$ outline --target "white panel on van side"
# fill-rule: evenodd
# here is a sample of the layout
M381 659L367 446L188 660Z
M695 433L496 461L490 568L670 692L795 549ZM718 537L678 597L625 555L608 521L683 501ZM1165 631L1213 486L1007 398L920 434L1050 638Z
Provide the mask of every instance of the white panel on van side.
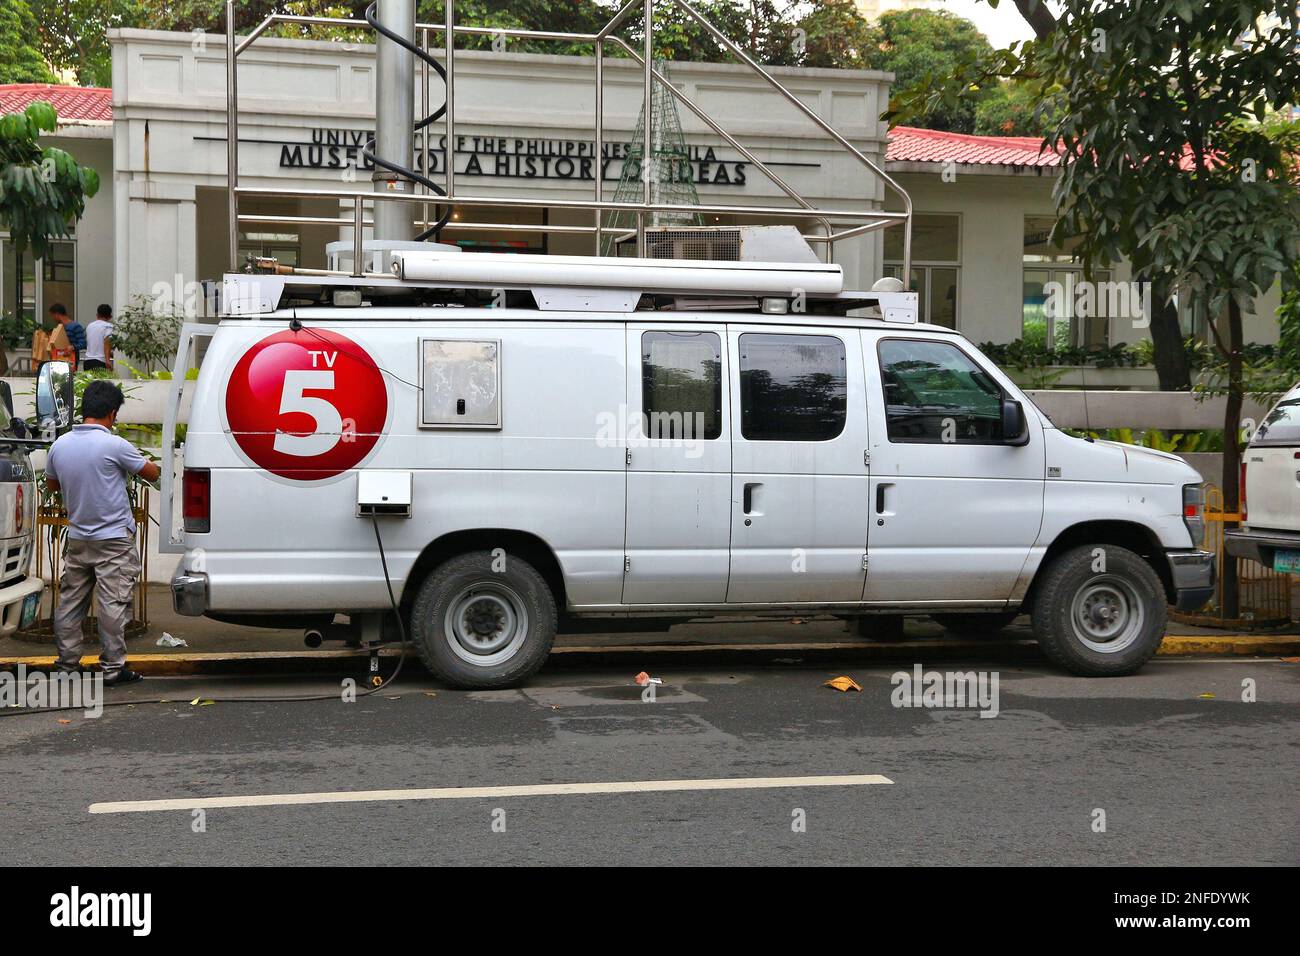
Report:
M500 340L421 339L421 377L422 397L420 427L437 427L500 428Z

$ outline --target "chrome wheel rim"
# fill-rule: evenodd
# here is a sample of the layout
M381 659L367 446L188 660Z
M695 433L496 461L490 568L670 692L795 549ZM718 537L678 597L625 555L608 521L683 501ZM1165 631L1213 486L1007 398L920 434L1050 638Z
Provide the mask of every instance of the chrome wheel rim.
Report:
M529 620L525 604L514 590L500 583L480 583L465 587L450 601L444 620L444 631L449 647L458 658L473 665L487 667L502 663L514 656L527 638L529 627Z
M1083 645L1096 652L1106 654L1118 653L1132 645L1142 633L1145 616L1143 603L1134 586L1124 578L1107 574L1093 577L1077 590L1071 606L1071 623L1076 636Z

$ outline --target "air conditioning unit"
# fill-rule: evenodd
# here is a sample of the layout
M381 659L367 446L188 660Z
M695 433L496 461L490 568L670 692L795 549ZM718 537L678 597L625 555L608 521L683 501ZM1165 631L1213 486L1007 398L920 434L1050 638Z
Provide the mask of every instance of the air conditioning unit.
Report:
M818 258L796 227L787 225L772 226L723 226L701 227L683 226L646 228L646 258L688 260L784 262L817 262ZM618 244L618 255L636 256L636 236L630 236Z

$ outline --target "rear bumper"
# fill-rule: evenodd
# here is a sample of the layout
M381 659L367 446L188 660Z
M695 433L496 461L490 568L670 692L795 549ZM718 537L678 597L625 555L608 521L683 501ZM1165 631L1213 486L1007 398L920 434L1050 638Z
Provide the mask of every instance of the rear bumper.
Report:
M1257 531L1246 528L1225 531L1225 547L1228 553L1234 557L1252 560L1262 564L1271 569L1273 565L1274 554L1279 549L1300 550L1300 532L1292 532L1273 530Z
M182 615L198 617L204 615L208 608L208 579L206 574L178 571L171 581L173 604L175 612Z
M1197 610L1213 597L1215 589L1216 571L1215 554L1203 551L1167 552L1176 594L1175 606L1178 611L1188 612Z
M0 635L9 635L20 627L23 602L31 595L43 593L45 585L40 576L28 576L21 581L0 589Z

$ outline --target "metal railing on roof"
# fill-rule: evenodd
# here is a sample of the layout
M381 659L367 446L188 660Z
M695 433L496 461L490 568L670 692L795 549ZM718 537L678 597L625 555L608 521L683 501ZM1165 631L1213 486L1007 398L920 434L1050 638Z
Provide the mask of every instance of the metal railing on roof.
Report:
M806 199L653 67L654 0L628 0L598 33L579 33L456 25L454 0L445 0L445 23L416 23L421 49L429 53L432 35L443 34L446 78L445 137L449 145L455 142L455 35L486 36L572 43L592 43L595 51L595 92L594 157L601 158L604 150L604 55L607 43L621 49L643 70L644 130L643 158L652 156L652 93L656 81L706 126L725 141L794 202L794 206L708 204L679 206L654 202L653 181L645 177L646 193L641 203L616 202L605 199L603 177L596 174L592 200L527 199L458 194L453 162L445 162L445 196L435 196L423 186L415 194L333 190L240 187L238 172L238 57L275 23L370 29L365 20L280 14L271 14L242 39L235 36L235 0L227 0L227 176L230 267L239 270L238 236L241 224L338 225L352 229L354 274L360 274L364 256L365 203L414 202L423 208L417 226L431 226L431 205L591 210L595 217L592 226L457 221L456 229L468 231L510 231L592 235L597 256L609 227L602 224L603 213L624 211L636 215L637 255L646 255L646 218L657 213L695 213L751 218L783 218L816 223L823 233L805 235L805 240L825 246L827 261L833 261L835 243L889 227L903 228L903 277L911 274L912 201L902 186L708 20L687 0L659 0L660 4L678 7L740 62L752 70L899 197L904 211L826 209ZM240 215L239 200L242 196L276 198L335 198L352 203L351 217ZM613 32L640 7L643 15L644 49L640 54ZM428 112L429 65L421 61L423 111ZM422 155L429 156L429 126L420 130ZM854 224L835 231L834 222Z

